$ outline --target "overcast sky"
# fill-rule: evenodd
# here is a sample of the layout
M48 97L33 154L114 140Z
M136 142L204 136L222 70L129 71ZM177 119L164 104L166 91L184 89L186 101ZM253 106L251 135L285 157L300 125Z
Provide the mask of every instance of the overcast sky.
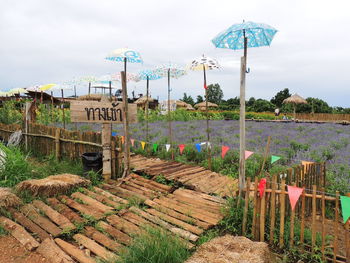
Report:
M275 0L236 1L156 0L29 0L0 0L0 90L42 84L63 82L79 76L90 75L98 76L122 70L122 64L108 61L103 58L115 48L129 47L140 52L144 61L143 65L138 64L130 65L128 69L132 72L153 67L170 61L183 66L202 54L218 59L223 69L208 72L208 83L219 83L224 93L225 100L239 95L239 59L243 52L224 49L216 49L211 42L212 38L228 27L243 20L265 23L275 27L278 31L270 47L253 48L248 50L248 66L252 70L247 76L247 98L252 97L270 99L280 90L285 88L304 97L314 96L325 100L332 106L350 107L350 73L349 69L350 55L350 30L349 0ZM202 74L198 72L190 72L185 76L172 82L172 98L181 98L184 92L195 97L204 93ZM165 100L167 91L165 78L151 82L150 86L152 96ZM129 94L134 89L136 94L145 92L145 82L128 84ZM78 94L87 94L87 87L79 87Z

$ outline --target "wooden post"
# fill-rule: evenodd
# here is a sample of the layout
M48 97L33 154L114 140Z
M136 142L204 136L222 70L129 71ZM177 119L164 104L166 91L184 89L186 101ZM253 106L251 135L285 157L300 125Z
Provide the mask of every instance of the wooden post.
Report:
M208 168L210 171L212 167L211 162L211 151L210 138L209 121L208 103L208 93L206 79L206 74L205 65L203 64L204 82L205 91L206 109L206 119L207 141L207 145L208 163Z
M56 128L55 133L55 156L58 161L60 158L60 131L62 131L58 128Z
M316 196L317 186L315 185L313 185L312 200L312 253L314 253L314 249L316 244Z
M326 211L325 202L325 190L326 189L322 188L322 200L321 204L322 214L322 242L321 246L322 260L325 261L325 239L326 235L325 230L325 209Z
M63 89L61 89L62 101L62 107L63 121L63 128L65 129L66 128L65 123L65 118L64 103L64 96Z
M25 107L25 132L26 134L29 133L29 124L32 118L31 109L31 108L33 104L32 102L26 102ZM25 135L25 148L27 152L28 150L28 135Z
M129 173L130 165L130 145L129 130L128 109L128 101L127 88L126 75L126 71L122 71L121 73L122 79L122 86L123 104L124 110L123 114L124 134L125 138L124 149L124 171L122 177L122 178L126 177ZM125 69L126 67L126 57L125 60Z
M281 185L280 202L280 230L279 243L279 247L281 250L284 246L284 232L285 214L285 179L283 179Z
M260 242L264 242L265 241L264 237L265 231L265 207L266 194L265 192L261 198L260 196L261 201L260 214Z
M333 262L336 263L337 261L336 257L338 253L338 232L339 214L339 191L336 191L335 209L334 227L334 231L333 248Z
M275 174L272 179L272 189L271 196L270 215L270 238L269 242L271 246L272 245L274 240L274 236L275 220L275 216L276 210L275 212L276 196L277 178Z
M245 236L246 230L247 220L249 205L250 186L251 181L250 176L247 180L246 187L245 200L245 204L243 217L242 230L242 235Z
M302 247L302 253L304 250L304 235L305 219L305 188L302 193L301 200L301 220L300 237L300 243Z
M112 171L111 163L112 159L111 154L111 125L107 123L103 123L102 126L102 139L103 159L103 172L102 174L105 181L107 181L111 179Z
M91 93L91 82L89 82L88 91L88 95L92 94Z
M345 224L345 251L346 259L346 263L350 263L350 225L350 220L349 218ZM349 197L350 197L350 193L347 193L346 196Z
M253 238L255 238L256 226L257 223L256 222L257 208L257 199L258 183L258 177L255 177L254 185L254 189L253 206L253 217L252 228L252 232Z
M117 178L116 165L116 143L114 137L111 141L111 161L112 159L111 167L112 165L111 170L112 174L111 177L112 179L116 179Z

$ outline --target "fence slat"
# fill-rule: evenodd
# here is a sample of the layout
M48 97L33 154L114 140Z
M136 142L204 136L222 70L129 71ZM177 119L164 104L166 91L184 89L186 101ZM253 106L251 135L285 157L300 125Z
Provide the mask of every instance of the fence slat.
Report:
M274 175L272 181L272 187L270 207L270 242L269 242L272 246L274 239L275 220L276 207L275 209L276 201L276 195L275 191L277 186L277 179L276 175Z
M265 209L266 207L265 202L266 198L266 194L265 192L261 198L260 196L261 201L260 214L260 242L264 242L265 228Z
M314 251L316 243L316 192L317 190L316 185L313 185L312 200L312 253L316 252Z
M284 231L285 213L285 179L283 179L281 185L280 203L280 229L279 244L279 248L281 248L281 250L284 246Z
M253 238L255 239L256 226L256 222L257 206L257 198L258 182L258 177L255 177L254 184L254 194L253 201L254 207L253 214L252 231Z
M336 256L338 253L338 231L339 213L339 191L336 191L335 209L334 229L333 247L333 262L336 263Z
M322 208L322 240L321 248L322 258L323 262L325 259L325 227L325 208L326 210L325 203L325 190L326 189L322 188L322 200L321 204Z
M291 207L291 217L290 221L291 219L290 226L290 247L292 248L294 245L294 229L295 213L295 208L293 211ZM293 183L293 187L294 186L297 184Z
M243 216L242 231L242 235L244 236L246 232L247 220L249 204L250 185L251 179L252 178L248 177L246 183L245 203L245 204Z

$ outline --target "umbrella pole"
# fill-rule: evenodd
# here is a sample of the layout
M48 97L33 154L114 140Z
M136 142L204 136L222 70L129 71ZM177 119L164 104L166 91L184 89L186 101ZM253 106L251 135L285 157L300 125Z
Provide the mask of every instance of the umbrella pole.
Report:
M127 60L128 59L124 58L124 72L121 72L122 82L122 94L123 96L124 114L123 118L125 142L124 145L124 171L122 177L123 178L124 178L129 174L130 160L130 147L129 143L130 141L129 134L129 130L128 109L128 104L127 87L126 74L127 76L126 69Z
M109 94L111 100L112 98L112 83L113 82L109 81Z
M245 92L246 72L247 50L247 38L245 35L245 31L243 31L244 35L244 55L241 59L241 69L240 92L240 149L239 182L239 196L242 196L242 192L244 188L245 184Z
M53 93L51 90L51 122L53 122L54 121L53 116L54 103L53 98Z
M74 85L74 92L75 96L74 94L75 98L77 98L76 89L76 85Z
M172 160L174 160L174 153L172 147L172 129L171 118L170 101L170 69L168 69L168 113L169 129L169 139L171 155Z
M90 97L91 89L91 82L89 82L88 90L88 94Z
M62 101L62 107L63 121L63 127L65 130L66 127L65 122L65 118L64 103L64 96L63 89L61 89Z
M149 93L149 76L147 76L146 85L146 101L145 108L146 124L146 141L149 142L149 134L148 117L148 113L149 103L148 99Z
M293 112L294 118L294 122L296 122L296 103L293 103Z
M210 139L209 122L208 105L208 93L206 81L206 73L205 66L203 63L204 84L205 91L206 109L206 119L207 141L207 145L208 163L208 169L211 170L211 152Z

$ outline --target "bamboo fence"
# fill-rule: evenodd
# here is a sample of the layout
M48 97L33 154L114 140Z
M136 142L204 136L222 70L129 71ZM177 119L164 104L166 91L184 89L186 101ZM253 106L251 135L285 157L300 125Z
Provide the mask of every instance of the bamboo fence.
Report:
M246 184L243 212L242 229L242 235L253 237L254 240L265 242L281 250L288 249L296 249L301 253L309 253L321 255L323 262L350 262L350 241L349 220L345 225L340 217L339 192L334 196L326 195L322 186L318 188L315 184L310 188L305 185L300 187L305 188L296 205L294 211L292 211L288 196L286 179L282 179L279 183L278 176L272 176L272 178L268 178L266 188L262 197L259 196L258 184L258 177L252 183L249 177ZM293 186L298 185L295 183L291 183ZM253 214L249 217L249 211Z

